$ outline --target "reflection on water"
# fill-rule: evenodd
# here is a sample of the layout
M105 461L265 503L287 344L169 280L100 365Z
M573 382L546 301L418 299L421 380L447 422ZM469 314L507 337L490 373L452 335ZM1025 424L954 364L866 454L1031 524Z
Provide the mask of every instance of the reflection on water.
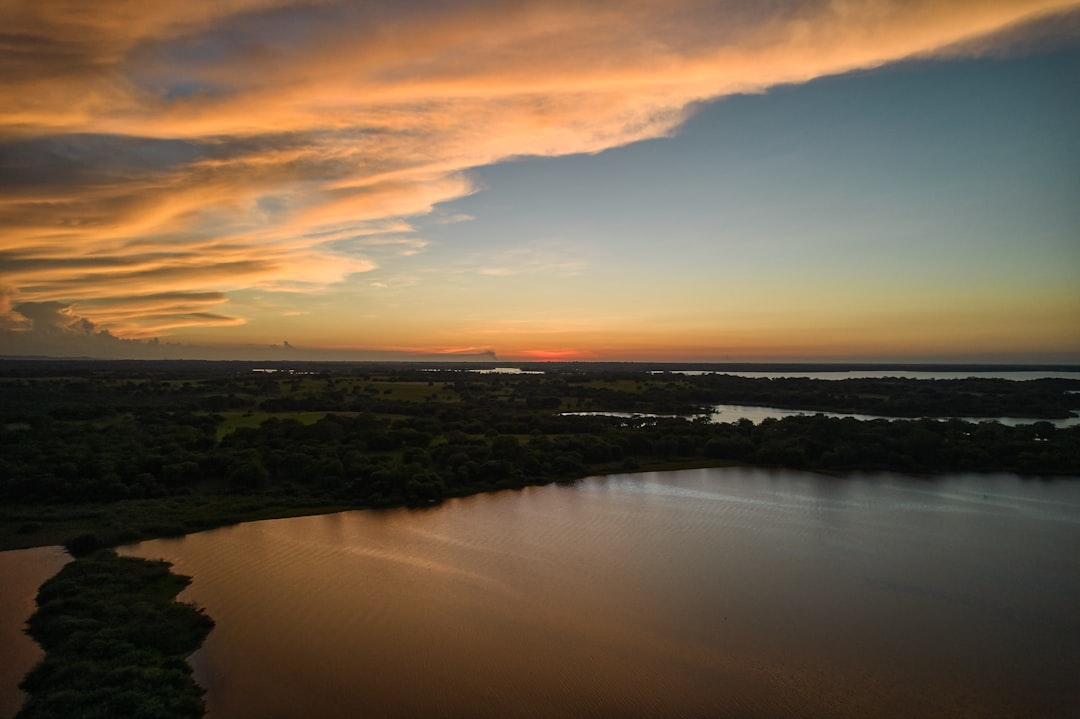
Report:
M744 419L748 419L756 424L766 419L780 419L793 416L821 415L834 418L848 418L860 420L870 420L885 419L893 421L907 421L913 419L886 416L852 413L840 413L811 410L798 410L753 406L723 404L714 406L709 420L715 423L723 422L730 423ZM984 418L970 417L938 418L943 420L948 419L959 419L967 422L976 423L990 421L1009 426L1046 422L1058 428L1062 428L1080 425L1080 415L1067 418L1057 419L1044 419L1001 417Z
M795 416L820 415L836 418L851 418L861 420L891 419L895 418L864 414L844 413L839 413L811 410L797 410L768 407L724 404L714 406L709 420L714 423L727 423L736 422L742 419L747 419L757 424L766 419L779 419Z
M643 413L596 411L562 412L560 416L606 416L630 419L645 419L659 417L682 417L688 419L707 416L711 423L733 423L745 419L757 424L767 419L782 419L787 417L820 415L833 418L847 418L866 421L883 419L893 421L909 421L914 418L905 418L853 413L839 413L815 410L787 409L763 406L722 404L713 406L710 415L662 415ZM1004 417L982 418L968 417L934 418L940 420L957 419L972 423L987 422L995 422L1009 426L1046 422L1058 428L1062 428L1080 425L1080 415L1059 419L1039 419Z
M25 675L43 655L39 646L24 633L25 622L35 609L34 599L41 584L56 573L70 558L61 547L43 547L32 549L0 552L0 717L14 717L26 696L16 688Z
M540 487L460 499L426 510L369 511L253 523L129 547L125 553L165 558L196 579L183 596L205 606L218 624L193 661L198 679L207 687L211 718L476 716L483 717L678 716L1067 716L1080 709L1076 677L1080 675L1080 481L1026 482L1012 475L960 476L924 481L888 474L841 479L792 471L720 469L593 478L569 487Z

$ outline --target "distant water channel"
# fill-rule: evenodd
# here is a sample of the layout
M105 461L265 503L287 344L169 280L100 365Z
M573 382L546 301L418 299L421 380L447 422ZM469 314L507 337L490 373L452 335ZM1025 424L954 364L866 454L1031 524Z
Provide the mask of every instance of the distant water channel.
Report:
M835 418L848 418L860 420L896 420L905 421L913 419L876 415L853 413L841 413L813 410L786 409L773 407L722 404L712 406L711 412L707 417L711 423L731 423L746 419L756 424L766 419L782 419L787 417L820 415ZM1062 428L1080 425L1080 416L1074 415L1068 418L1054 419L1044 419L1005 417L959 417L938 419L957 419L974 423L991 421L1010 426L1047 422L1056 427ZM631 419L667 416L671 417L676 416L691 417L683 415L661 415L637 413L598 411L564 412L567 416L607 416Z
M886 416L852 413L840 413L810 410L783 409L779 408L723 404L713 406L710 421L714 423L723 422L735 422L742 419L748 419L756 424L766 419L781 419L786 417L812 415L820 414L827 417L840 418L850 418L860 420L872 420L881 419L906 421L912 419ZM958 417L946 419L958 419L973 423L991 421L1010 426L1047 422L1059 428L1080 425L1080 416L1075 415L1067 418L1057 419L1045 419L1006 417Z
M457 499L426 510L364 511L252 523L127 547L123 553L168 560L195 580L182 596L205 606L218 625L192 659L213 719L312 717L655 717L1080 716L1080 478L1044 482L1007 475L957 475L925 480L888 473L840 478L803 472L728 468L590 478L570 486L537 487Z

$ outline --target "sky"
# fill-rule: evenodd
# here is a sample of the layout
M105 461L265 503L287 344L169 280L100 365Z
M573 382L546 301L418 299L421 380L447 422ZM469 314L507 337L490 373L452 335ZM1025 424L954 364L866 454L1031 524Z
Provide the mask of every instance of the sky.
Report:
M139 0L0 0L0 354L155 358L689 361L1080 363L1080 0L530 0L390 1L202 0L150 3Z

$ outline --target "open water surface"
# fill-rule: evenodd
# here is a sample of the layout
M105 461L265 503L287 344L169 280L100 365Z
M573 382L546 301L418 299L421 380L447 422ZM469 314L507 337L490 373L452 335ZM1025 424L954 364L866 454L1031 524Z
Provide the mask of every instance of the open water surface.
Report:
M0 717L13 717L26 697L17 687L24 676L44 654L41 649L25 632L25 623L35 608L35 599L39 586L56 573L71 558L61 547L39 547L31 549L0 552Z
M710 419L713 423L728 422L736 422L742 419L748 419L756 424L766 419L780 419L792 416L808 416L819 415L835 418L848 418L860 420L873 420L884 419L894 421L909 421L916 418L906 418L854 413L841 413L812 410L800 410L740 405L722 404L713 406ZM936 418L943 421L947 419L959 419L970 423L991 422L1012 426L1045 422L1059 428L1063 428L1080 425L1080 416L1074 415L1068 418L1054 419L1045 419L1006 417L962 417Z
M958 475L925 480L887 473L840 478L794 471L730 468L592 478L570 486L547 486L460 498L426 510L363 511L251 523L126 547L123 553L168 560L195 580L181 597L205 606L218 625L192 659L213 719L320 717L866 717L1059 717L1080 716L1080 478L1044 482L1007 475Z

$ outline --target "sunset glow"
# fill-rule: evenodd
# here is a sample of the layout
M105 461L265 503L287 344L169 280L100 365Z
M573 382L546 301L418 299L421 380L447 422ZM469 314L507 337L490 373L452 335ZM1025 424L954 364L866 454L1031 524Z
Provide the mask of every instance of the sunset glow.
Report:
M773 360L1080 361L1080 96L1080 2L1069 0L750 2L301 2L290 0L189 0L182 2L0 0L0 355L374 359L440 356L534 360Z

